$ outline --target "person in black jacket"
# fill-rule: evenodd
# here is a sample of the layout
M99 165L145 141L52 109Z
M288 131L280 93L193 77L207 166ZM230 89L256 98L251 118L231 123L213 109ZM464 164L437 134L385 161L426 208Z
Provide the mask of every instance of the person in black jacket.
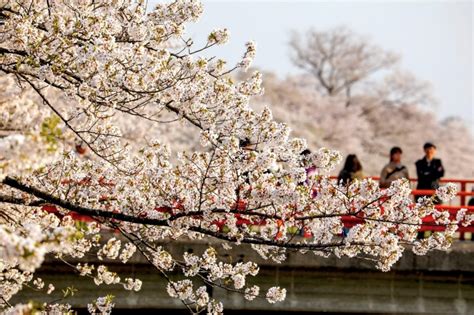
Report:
M468 206L474 206L474 197L471 197L468 203ZM474 186L471 191L474 192ZM474 241L474 238L471 239Z
M430 142L424 144L423 148L425 152L425 157L419 160L415 163L417 172L418 180L417 189L433 190L439 188L439 182L440 178L444 176L444 168L440 159L433 158L436 152L436 146Z

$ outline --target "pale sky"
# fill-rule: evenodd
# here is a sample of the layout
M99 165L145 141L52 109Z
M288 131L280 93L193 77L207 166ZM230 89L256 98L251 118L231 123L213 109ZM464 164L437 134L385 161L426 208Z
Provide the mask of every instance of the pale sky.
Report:
M474 7L472 1L302 1L240 1L234 0L204 1L204 13L199 22L188 26L188 33L196 43L204 43L209 32L216 28L229 28L231 36L228 44L213 49L210 53L226 60L231 64L235 63L244 51L244 45L249 39L257 42L257 56L254 65L264 70L269 70L277 73L282 77L288 74L294 74L300 71L290 61L288 43L291 30L304 31L311 27L323 30L342 25L348 27L356 33L369 37L374 44L401 55L401 69L412 71L418 78L431 82L434 94L440 104L436 108L439 118L454 116L463 117L470 125L474 134L473 75L474 69L472 57L473 43L472 19ZM149 1L150 6L157 1Z

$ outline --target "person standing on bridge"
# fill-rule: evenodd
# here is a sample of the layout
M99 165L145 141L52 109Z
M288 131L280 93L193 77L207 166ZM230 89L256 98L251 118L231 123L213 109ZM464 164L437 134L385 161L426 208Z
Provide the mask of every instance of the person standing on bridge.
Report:
M342 183L344 185L350 184L353 180L358 179L363 179L364 177L362 170L362 166L359 160L355 154L349 154L346 159L343 169L340 172L338 178L338 183Z
M402 151L400 147L393 147L390 151L390 162L386 165L384 167L381 172L379 184L381 188L388 188L393 181L404 178L408 179L409 175L407 167L401 163Z
M468 206L474 206L474 196L472 197L471 197L468 203ZM474 192L474 187L472 187L471 192ZM474 241L474 238L471 239Z
M439 182L440 178L444 176L445 171L441 161L442 160L434 158L436 151L436 146L433 144L428 142L424 144L423 148L425 152L425 157L419 160L415 163L417 171L418 180L417 189L424 190L436 190L439 186ZM440 203L438 199L435 203ZM417 198L423 197L422 195Z

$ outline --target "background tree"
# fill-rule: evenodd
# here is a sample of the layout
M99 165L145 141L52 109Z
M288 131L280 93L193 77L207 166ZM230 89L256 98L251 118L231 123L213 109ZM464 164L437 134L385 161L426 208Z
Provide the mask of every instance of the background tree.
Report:
M347 106L351 105L351 97L352 91L355 85L359 85L376 72L389 68L397 62L398 57L391 53L387 52L372 44L367 40L355 34L346 28L341 27L322 32L311 28L304 36L294 32L290 41L290 45L295 65L303 69L317 79L317 90L331 96L336 96L341 95L345 96Z

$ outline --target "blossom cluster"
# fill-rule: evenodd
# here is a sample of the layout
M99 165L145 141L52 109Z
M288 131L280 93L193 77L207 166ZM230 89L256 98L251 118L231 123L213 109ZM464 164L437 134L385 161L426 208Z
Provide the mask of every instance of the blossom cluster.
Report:
M97 298L94 302L87 305L87 308L90 314L111 314L112 310L114 306L113 300L113 296L108 295L108 296L101 297Z

